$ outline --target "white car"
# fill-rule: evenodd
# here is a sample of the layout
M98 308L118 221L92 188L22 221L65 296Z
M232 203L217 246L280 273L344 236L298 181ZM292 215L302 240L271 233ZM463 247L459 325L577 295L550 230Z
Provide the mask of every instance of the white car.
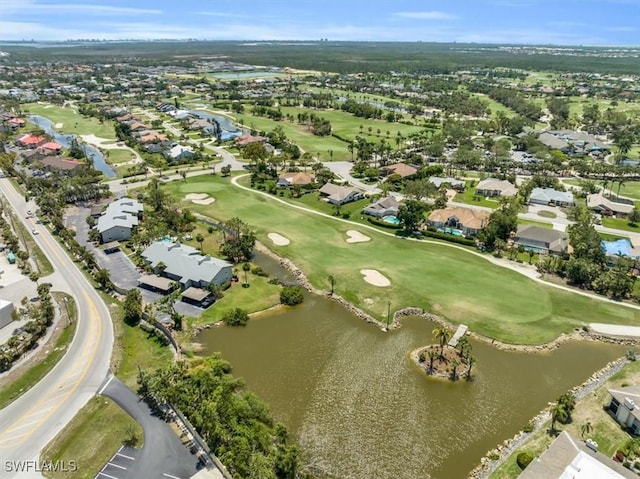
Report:
M39 233L36 229L32 229L32 234L34 235L38 235Z

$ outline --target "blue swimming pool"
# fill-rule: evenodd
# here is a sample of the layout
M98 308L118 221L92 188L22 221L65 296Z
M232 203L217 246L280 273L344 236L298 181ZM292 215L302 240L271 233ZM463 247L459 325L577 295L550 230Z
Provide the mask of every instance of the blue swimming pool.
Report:
M460 230L446 227L448 228L438 228L436 232L450 234L454 236L463 236L462 232Z
M384 222L396 225L400 225L400 221L396 216L392 215L386 215L388 216L384 216L382 219Z

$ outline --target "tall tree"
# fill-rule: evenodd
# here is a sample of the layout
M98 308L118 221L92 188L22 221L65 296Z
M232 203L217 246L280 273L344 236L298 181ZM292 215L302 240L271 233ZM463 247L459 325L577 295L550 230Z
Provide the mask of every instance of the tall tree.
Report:
M221 249L221 253L236 264L243 261L249 261L252 255L256 240L255 232L250 229L248 225L238 218L234 217L221 225L223 231L224 239Z

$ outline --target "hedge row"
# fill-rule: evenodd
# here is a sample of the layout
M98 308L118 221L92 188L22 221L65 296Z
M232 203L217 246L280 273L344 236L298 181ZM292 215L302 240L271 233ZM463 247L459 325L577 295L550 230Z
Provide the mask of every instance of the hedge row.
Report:
M386 222L379 219L375 217L369 216L367 219L371 224L385 228L397 230L402 228L401 225L398 225Z
M476 244L475 240L463 237L435 231L425 230L422 235L429 237L444 240L450 242L464 245L469 246L475 246Z

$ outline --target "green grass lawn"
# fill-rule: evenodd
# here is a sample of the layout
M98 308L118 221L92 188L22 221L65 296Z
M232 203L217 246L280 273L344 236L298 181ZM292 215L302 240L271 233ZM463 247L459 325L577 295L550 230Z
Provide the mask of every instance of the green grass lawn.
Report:
M475 93L472 95L488 103L489 107L492 116L496 114L497 112L501 112L505 113L508 117L512 117L517 114L511 109L494 100L487 95L478 93Z
M553 229L553 225L552 223L542 222L522 218L518 218L518 224L529 225L531 225L549 229Z
M482 258L445 245L401 240L360 227L372 240L365 243L349 244L345 242L347 230L359 227L293 209L255 192L247 192L229 184L229 179L208 176L191 178L186 182L172 182L165 187L179 201L189 192L208 193L218 201L210 205L191 205L193 210L223 221L237 215L257 231L258 238L266 244L273 245L265 236L270 232L280 233L292 241L288 246L272 246L277 253L287 256L303 270L314 285L322 289L328 289L327 275L336 276L336 289L339 294L378 318L385 318L388 298L397 309L408 306L421 307L443 316L453 323L465 323L474 331L506 342L533 344L545 343L563 333L590 322L600 321L605 316L610 323L631 324L640 320L640 312L613 304L597 301L534 282L515 272L492 265ZM391 287L381 288L370 285L363 280L360 269L375 269L391 280ZM492 294L486 294L486 284L492 284Z
M599 451L610 457L630 436L622 430L618 424L601 407L606 404L610 397L607 390L625 385L636 384L640 378L640 362L633 362L624 367L620 372L613 376L594 392L578 402L572 415L573 421L566 425L559 425L560 429L566 430L574 437L580 440L582 435L581 427L588 421L592 424L593 431L585 436L594 439L598 444ZM550 426L548 421L524 446L514 451L504 464L488 477L491 479L515 479L522 472L516 462L516 457L520 452L527 451L537 457L544 452L554 439L546 432Z
M487 207L494 209L498 207L500 203L499 204L498 198L490 198L488 199L483 196L479 196L475 194L476 188L467 186L464 192L456 194L454 201L468 204L473 205Z
M45 117L54 122L54 124L62 123L62 127L55 129L65 133L84 135L94 134L98 137L116 140L115 131L111 121L105 121L102 125L98 119L91 117L84 117L71 108L67 108L46 104L40 104L32 103L24 106L25 111Z
M0 388L0 409L2 409L25 393L46 375L58 362L65 354L68 346L73 338L76 328L76 311L75 304L72 297L63 293L52 293L56 298L56 300L59 304L63 297L69 300L68 305L71 322L67 324L67 320L66 316L60 319L65 323L60 325L63 329L49 353L40 361L21 372L17 378L2 383L2 388Z
M598 232L599 235L603 240L608 241L615 241L621 239L625 239L631 242L629 238L625 236L620 235L616 235L600 232Z
M63 461L66 465L73 461L77 464L78 468L77 472L66 471L44 472L45 477L52 479L92 479L123 443L134 434L139 438L143 437L142 428L126 413L110 399L100 396L94 396L79 412L72 420L43 450L40 457L41 461Z
M103 150L108 153L108 162L112 164L116 164L131 161L135 156L130 150L124 149L108 149L110 150Z
M640 232L640 225L636 225L634 226L630 225L627 219L606 217L602 216L602 226L603 226L620 230L634 232Z

